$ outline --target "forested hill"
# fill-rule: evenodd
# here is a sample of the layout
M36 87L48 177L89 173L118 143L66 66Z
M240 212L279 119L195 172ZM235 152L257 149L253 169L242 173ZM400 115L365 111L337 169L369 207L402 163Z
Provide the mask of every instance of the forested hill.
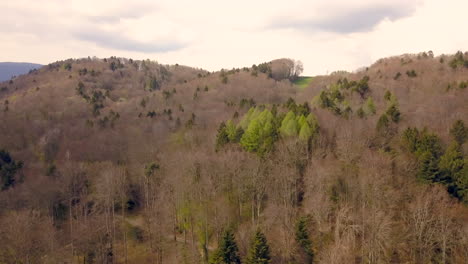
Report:
M0 81L4 81L9 80L13 77L28 73L30 71L42 67L42 65L33 63L28 63L6 62L0 62Z
M243 68L212 72L180 65L163 65L154 61L119 58L66 60L53 63L0 84L0 242L0 263L341 263L466 263L468 256L468 53L436 56L425 52L381 59L368 67L354 73L338 71L326 76L301 77L302 63L289 59L280 59Z

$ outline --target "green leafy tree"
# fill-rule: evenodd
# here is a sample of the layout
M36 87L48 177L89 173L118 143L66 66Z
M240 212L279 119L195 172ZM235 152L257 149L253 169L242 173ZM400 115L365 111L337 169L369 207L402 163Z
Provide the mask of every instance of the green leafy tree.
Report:
M0 186L1 190L5 190L11 187L15 184L17 179L15 177L16 173L23 167L23 162L19 161L18 162L13 160L13 159L10 155L6 150L0 149Z
M255 152L261 156L273 149L273 143L277 140L277 135L276 126L274 123L275 118L269 110L265 109L265 110L261 112L257 110L249 111L248 116L244 118L241 122L247 123L248 121L248 126L240 141L242 147L246 150L251 152Z
M306 142L307 141L312 137L313 133L313 132L308 123L306 121L301 127L300 131L299 132L299 139Z
M257 120L252 120L249 125L241 139L241 144L246 150L251 152L255 152L259 150L260 143L261 133L262 128L260 122Z
M304 216L299 218L296 224L295 229L295 237L296 241L307 256L307 263L313 263L314 255L314 253L312 249L312 243L309 236L308 226L308 218Z
M270 263L271 260L270 255L270 251L266 238L264 234L258 230L257 230L254 237L249 251L248 254L246 263L249 264L266 264Z
M235 241L235 237L232 231L226 231L223 236L222 240L217 250L212 257L209 263L212 264L240 264L241 262L238 252L238 247Z
M450 133L451 135L458 144L463 145L466 141L468 138L468 128L467 128L462 120L457 120L453 125L450 131Z
M298 132L298 125L296 120L296 116L293 111L289 111L283 120L281 124L281 126L279 130L282 135L285 136L296 136Z
M228 138L229 142L235 143L239 143L243 133L243 131L241 127L236 127L236 125L230 120L229 119L226 123L226 130L225 128Z
M319 125L317 117L312 113L310 113L307 117L306 119L310 126L314 134L318 133L319 127Z

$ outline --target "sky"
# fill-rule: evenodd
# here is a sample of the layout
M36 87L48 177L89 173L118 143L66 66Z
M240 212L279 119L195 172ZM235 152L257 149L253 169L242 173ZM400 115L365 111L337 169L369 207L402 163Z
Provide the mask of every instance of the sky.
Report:
M416 53L432 50L435 55L454 53L459 50L467 51L468 45L468 0L290 0L286 1L266 0L238 0L234 1L216 0L54 0L0 0L0 61L14 61L47 64L58 60L96 56L101 58L112 56L154 60L164 64L182 64L214 71L222 68L245 67L279 58L292 58L303 62L305 75L325 74L338 70L352 71L371 64L381 58L408 53Z

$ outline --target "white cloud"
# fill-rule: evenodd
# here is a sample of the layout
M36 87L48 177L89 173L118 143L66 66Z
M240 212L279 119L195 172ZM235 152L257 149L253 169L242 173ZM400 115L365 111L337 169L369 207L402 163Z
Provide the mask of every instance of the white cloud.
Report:
M259 1L179 0L142 1L48 0L36 1L16 0L0 2L0 8L4 11L0 23L0 61L25 61L47 63L60 59L84 57L96 55L100 57L115 56L131 57L137 59L149 58L166 63L186 64L211 70L245 66L282 57L290 57L304 61L306 74L320 74L339 69L353 70L385 56L432 50L437 53L451 53L468 46L468 36L463 33L468 23L463 14L468 7L468 2L464 0L393 0L341 0L319 1L294 0L286 1L263 0Z

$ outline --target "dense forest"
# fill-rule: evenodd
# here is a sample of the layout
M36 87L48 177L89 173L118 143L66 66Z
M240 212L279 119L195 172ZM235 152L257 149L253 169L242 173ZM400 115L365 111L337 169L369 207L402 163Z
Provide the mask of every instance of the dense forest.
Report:
M246 263L250 264L277 263L468 263L468 88L468 53L435 56L431 51L381 59L370 66L354 72L338 71L325 76L302 77L302 63L291 59L280 59L243 68L212 72L180 65L164 65L148 60L142 61L116 57L72 59L55 62L0 84L0 263Z

